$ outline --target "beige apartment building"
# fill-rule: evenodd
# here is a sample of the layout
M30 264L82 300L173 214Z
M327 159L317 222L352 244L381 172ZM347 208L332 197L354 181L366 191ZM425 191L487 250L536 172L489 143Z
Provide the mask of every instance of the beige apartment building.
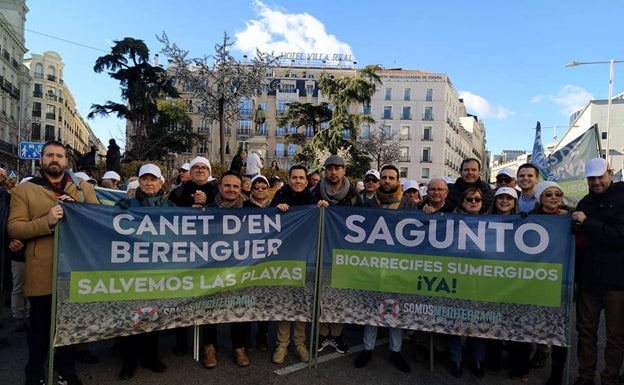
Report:
M85 146L95 144L101 153L105 148L79 113L73 96L63 78L64 64L59 54L53 51L47 51L42 54L33 54L24 60L24 64L29 71L31 79L31 86L27 99L27 114L21 140L36 142L45 142L49 140L59 140L74 151L82 153Z
M24 126L25 106L24 99L29 87L29 79L28 69L22 65L22 60L26 51L24 33L25 16L28 10L23 0L5 1L0 1L0 166L6 169L13 170L18 169L18 154L20 133Z
M465 106L447 75L414 70L384 69L379 74L382 81L368 108L361 105L353 105L359 112L372 115L376 123L363 125L360 129L360 137L365 138L381 127L401 145L401 158L398 165L402 177L426 183L431 177L448 176L455 178L459 175L459 167L463 158L474 157L485 163L485 129L483 123L475 116L466 113ZM338 77L355 75L358 62L294 60L268 70L262 92L255 98L241 100L238 120L232 122L225 128L226 156L228 163L235 154L238 144L242 143L246 149L261 149L267 166L276 159L283 169L292 164L292 157L298 150L297 146L284 143L284 135L297 131L312 139L312 127L278 126L275 118L287 109L287 102L316 103L329 102L318 89L318 81L323 73ZM205 155L214 160L218 159L219 149L218 123L206 121L193 108L198 102L190 100L189 112L193 120L193 129L204 137L200 145L182 154L175 154L177 163L181 163L198 154ZM255 130L254 116L260 106L267 120ZM189 100L192 96L180 86L182 97Z

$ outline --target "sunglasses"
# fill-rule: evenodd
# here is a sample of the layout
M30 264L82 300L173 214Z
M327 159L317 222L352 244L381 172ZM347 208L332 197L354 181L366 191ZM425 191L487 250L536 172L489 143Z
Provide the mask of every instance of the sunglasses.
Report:
M367 183L376 183L377 181L377 179L375 178L366 178L363 180Z
M559 198L563 196L563 193L561 192L547 192L543 193L543 195L548 198L550 198L554 196Z
M499 183L504 183L508 184L511 183L512 180L513 179L507 176L499 176L496 178L496 182Z
M465 201L469 203L474 203L472 202L480 203L482 200L482 198L476 197L467 197L469 198L465 198Z

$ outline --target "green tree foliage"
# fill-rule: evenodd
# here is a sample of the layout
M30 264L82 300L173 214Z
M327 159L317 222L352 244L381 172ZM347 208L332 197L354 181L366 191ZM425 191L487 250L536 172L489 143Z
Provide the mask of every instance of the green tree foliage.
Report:
M93 70L98 73L106 71L111 78L119 81L121 88L121 99L125 101L125 104L108 101L104 104L93 104L88 117L115 115L119 118L128 120L132 127L129 144L126 154L135 159L147 159L155 157L162 138L153 133L157 120L158 113L157 100L163 97L177 97L178 93L171 79L163 68L152 66L149 62L149 50L143 41L127 37L122 40L116 41L109 54L98 58Z

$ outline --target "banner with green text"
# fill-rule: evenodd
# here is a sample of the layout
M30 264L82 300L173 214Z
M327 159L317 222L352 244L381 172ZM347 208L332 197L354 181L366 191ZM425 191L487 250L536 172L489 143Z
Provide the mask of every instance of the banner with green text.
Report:
M150 331L202 324L262 320L311 320L314 291L319 220L319 209L315 206L292 207L286 214L275 208L255 209L132 208L127 210L112 206L69 203L64 205L65 216L58 226L57 257L57 309L55 346L73 344Z
M320 292L321 322L385 326L489 338L545 343L566 346L569 329L569 313L573 274L573 238L569 216L537 215L527 217L491 215L476 216L447 214L428 215L423 212L358 208L329 207L324 214L322 286Z

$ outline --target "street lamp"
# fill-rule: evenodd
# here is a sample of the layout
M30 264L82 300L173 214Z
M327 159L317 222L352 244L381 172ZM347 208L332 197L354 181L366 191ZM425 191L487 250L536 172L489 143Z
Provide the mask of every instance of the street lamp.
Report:
M608 97L607 124L607 143L605 157L610 165L611 163L610 144L611 134L612 106L613 85L614 69L614 64L624 62L624 60L615 60L611 59L610 61L604 61L582 62L573 61L567 64L566 67L572 67L581 65L594 64L610 64L609 91Z

